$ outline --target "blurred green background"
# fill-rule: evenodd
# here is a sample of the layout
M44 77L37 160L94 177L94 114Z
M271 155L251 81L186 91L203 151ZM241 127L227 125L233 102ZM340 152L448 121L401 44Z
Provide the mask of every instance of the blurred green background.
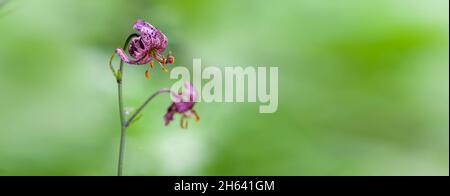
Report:
M139 18L145 19L162 30L169 38L169 47L177 58L175 66L191 67L193 57L202 58L202 66L279 66L279 108L275 114L259 114L257 103L232 104L218 103L199 103L197 109L202 119L198 125L191 120L189 130L179 129L179 115L171 126L165 127L162 118L170 102L167 95L159 97L146 108L143 117L128 130L124 173L128 175L449 175L449 0L320 0L231 0L159 1L139 0L134 1L48 0L0 0L0 175L115 175L119 140L119 124L116 84L107 64L113 50L122 45L128 35L133 32L132 25ZM170 86L169 74L158 69L150 82L144 78L145 67L126 66L124 86L126 106L135 108L151 93L160 88Z

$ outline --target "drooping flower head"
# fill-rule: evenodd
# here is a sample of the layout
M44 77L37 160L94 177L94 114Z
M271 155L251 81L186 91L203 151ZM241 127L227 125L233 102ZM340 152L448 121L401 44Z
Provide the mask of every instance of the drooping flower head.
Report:
M150 63L151 68L154 68L153 59L154 59L160 63L164 71L167 71L166 64L173 64L175 59L171 54L170 51L165 58L162 54L166 49L168 45L168 39L159 29L148 23L143 20L137 20L133 27L135 29L140 32L137 37L132 38L128 46L128 52L131 57L131 59L122 48L117 48L116 52L125 63L132 64L141 65L145 64ZM148 69L145 75L148 76Z
M181 122L181 124L180 122L182 128L187 128L188 124L187 119L194 117L197 123L200 119L197 113L194 109L195 104L197 99L197 92L195 88L191 83L187 82L185 82L185 87L186 91L184 92L176 93L178 94L173 93L175 98L172 103L167 110L167 112L164 117L165 123L165 125L168 125L173 119L175 113L178 113L182 115Z

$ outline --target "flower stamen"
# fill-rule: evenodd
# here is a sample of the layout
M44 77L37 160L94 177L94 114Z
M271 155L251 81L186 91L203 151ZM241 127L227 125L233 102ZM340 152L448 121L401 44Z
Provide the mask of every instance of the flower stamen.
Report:
M149 70L147 69L145 73L145 78L146 76L147 80L150 80Z
M154 60L150 61L150 66L153 70L154 68L154 61L152 61Z
M184 129L187 129L188 127L188 123L187 119L188 117L187 116L183 114L180 122L180 127Z
M195 120L197 123L200 122L200 118L196 111L193 109L191 109L191 113L194 115L195 119Z

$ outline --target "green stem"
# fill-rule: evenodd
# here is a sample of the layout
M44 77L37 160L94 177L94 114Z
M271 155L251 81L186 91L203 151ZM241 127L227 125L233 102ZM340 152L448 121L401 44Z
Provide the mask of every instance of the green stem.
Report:
M126 132L126 128L124 125L124 111L122 93L122 87L121 80L119 81L118 79L118 87L119 107L120 116L121 128L121 134L119 152L118 167L118 171L117 175L120 176L122 176L123 166L123 162L125 146Z
M125 117L123 103L122 83L123 73L123 64L124 64L123 60L121 60L119 69L116 74L115 76L117 81L118 89L118 97L119 107L121 126L121 134L119 151L118 166L117 176L122 176L123 170L123 163L125 150L126 134ZM128 45L132 38L133 38L139 35L136 34L131 34L127 39L124 45L123 49L126 50Z
M167 93L171 92L170 89L166 88L163 88L153 94L147 98L145 102L137 109L129 119L125 122L124 127L127 128L130 124L140 113L152 99L159 95L163 93Z

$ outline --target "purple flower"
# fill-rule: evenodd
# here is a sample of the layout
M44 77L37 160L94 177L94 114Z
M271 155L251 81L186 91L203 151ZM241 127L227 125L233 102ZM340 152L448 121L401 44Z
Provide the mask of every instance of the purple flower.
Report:
M165 64L173 64L175 59L170 53L165 57L161 54L166 50L168 43L168 39L160 30L148 23L143 20L137 20L133 27L135 29L141 33L136 37L132 38L129 44L128 49L128 53L132 58L129 57L122 48L117 48L116 52L120 57L123 61L129 64L135 64L140 65L150 63L150 65L153 69L153 59L157 60L162 66L164 71L167 71Z
M165 123L165 125L168 125L173 119L174 113L178 113L182 115L181 123L181 127L183 128L187 128L188 124L186 120L194 116L197 123L200 119L197 113L193 108L197 99L197 92L194 86L190 83L189 82L185 82L185 87L187 91L188 92L182 92L177 94L173 92L175 98L170 106L167 111L167 112L164 117Z

